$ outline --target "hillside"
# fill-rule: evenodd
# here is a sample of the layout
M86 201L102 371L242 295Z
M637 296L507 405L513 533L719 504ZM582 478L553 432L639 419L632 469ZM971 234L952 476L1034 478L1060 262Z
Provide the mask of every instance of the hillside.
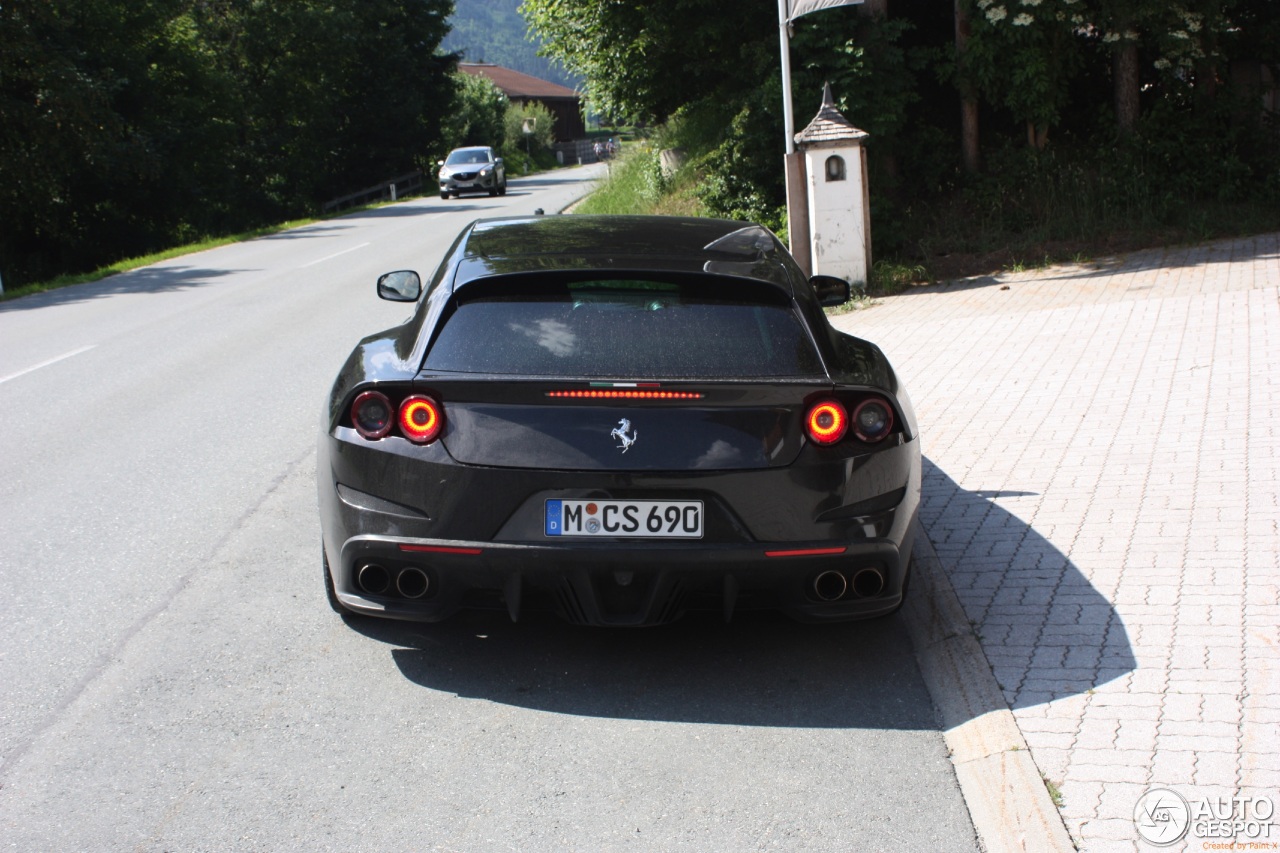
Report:
M518 10L521 0L455 0L455 13L449 20L452 30L441 43L444 50L461 54L464 61L493 63L575 89L579 81L545 58L537 55L538 45L530 41L528 27Z

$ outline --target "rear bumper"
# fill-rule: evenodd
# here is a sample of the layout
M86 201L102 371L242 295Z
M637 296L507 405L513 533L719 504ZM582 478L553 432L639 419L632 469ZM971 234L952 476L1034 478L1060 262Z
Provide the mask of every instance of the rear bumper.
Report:
M334 579L337 597L346 608L368 615L418 621L439 621L468 606L506 609L515 619L526 609L552 609L573 623L606 626L641 626L667 623L689 610L721 610L727 618L740 609L777 609L801 621L839 621L874 617L894 611L900 604L910 555L888 540L851 544L842 553L804 554L808 551L831 551L841 547L830 542L735 545L658 546L615 544L589 547L415 539L371 535L355 537L344 543ZM426 593L410 600L396 591L395 578L406 571L421 571L428 579ZM360 571L369 565L384 569L391 583L385 594L370 594L360 588ZM831 571L839 574L848 591L827 601L816 592L816 578ZM827 596L840 587L828 574ZM861 572L861 592L854 589L853 578Z
M389 618L437 622L464 608L504 608L514 617L529 609L550 609L577 624L630 626L663 624L690 610L773 609L805 621L836 621L869 618L894 611L901 602L920 501L919 442L912 441L865 456L814 460L784 468L700 473L541 471L460 465L437 443L420 448L385 439L377 449L352 439L352 431L341 428L322 437L317 483L325 547L337 600L354 612ZM706 535L702 540L562 539L544 536L544 503L552 498L699 499L706 505ZM361 584L361 570L370 564L385 572L389 585ZM408 595L398 594L394 579L410 570L422 573ZM871 568L881 580L854 590L854 575ZM830 577L821 597L814 582L824 572L838 572L843 580ZM424 575L427 591L417 594Z

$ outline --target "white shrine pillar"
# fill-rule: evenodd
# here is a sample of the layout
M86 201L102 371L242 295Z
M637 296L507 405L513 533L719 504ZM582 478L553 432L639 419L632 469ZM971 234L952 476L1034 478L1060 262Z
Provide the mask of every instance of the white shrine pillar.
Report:
M834 276L846 280L856 289L866 288L871 262L870 222L866 156L862 143L869 135L852 125L835 107L830 85L824 87L823 103L817 115L804 130L796 135L796 145L804 154L807 177L808 212L810 236L810 274Z

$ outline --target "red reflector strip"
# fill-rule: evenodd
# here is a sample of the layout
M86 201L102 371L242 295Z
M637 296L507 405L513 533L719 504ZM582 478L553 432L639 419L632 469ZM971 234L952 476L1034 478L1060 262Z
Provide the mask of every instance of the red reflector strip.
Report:
M399 545L400 551L426 553L437 553L467 555L479 555L483 553L482 549L478 548L435 546L404 544Z
M664 400L684 400L703 399L705 394L698 392L654 391L635 390L631 391L617 390L566 390L546 392L546 396L552 398L601 399L641 399Z
M847 547L835 547L831 548L805 549L792 550L765 551L766 557L796 557L805 556L836 555L846 553Z

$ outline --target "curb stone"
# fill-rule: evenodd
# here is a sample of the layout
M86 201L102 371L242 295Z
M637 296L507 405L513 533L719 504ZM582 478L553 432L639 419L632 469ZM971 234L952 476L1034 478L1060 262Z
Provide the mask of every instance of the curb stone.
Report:
M928 537L922 532L916 538L913 589L902 611L925 683L939 714L954 770L980 842L986 853L1013 851L1071 853L1076 850L980 646Z

